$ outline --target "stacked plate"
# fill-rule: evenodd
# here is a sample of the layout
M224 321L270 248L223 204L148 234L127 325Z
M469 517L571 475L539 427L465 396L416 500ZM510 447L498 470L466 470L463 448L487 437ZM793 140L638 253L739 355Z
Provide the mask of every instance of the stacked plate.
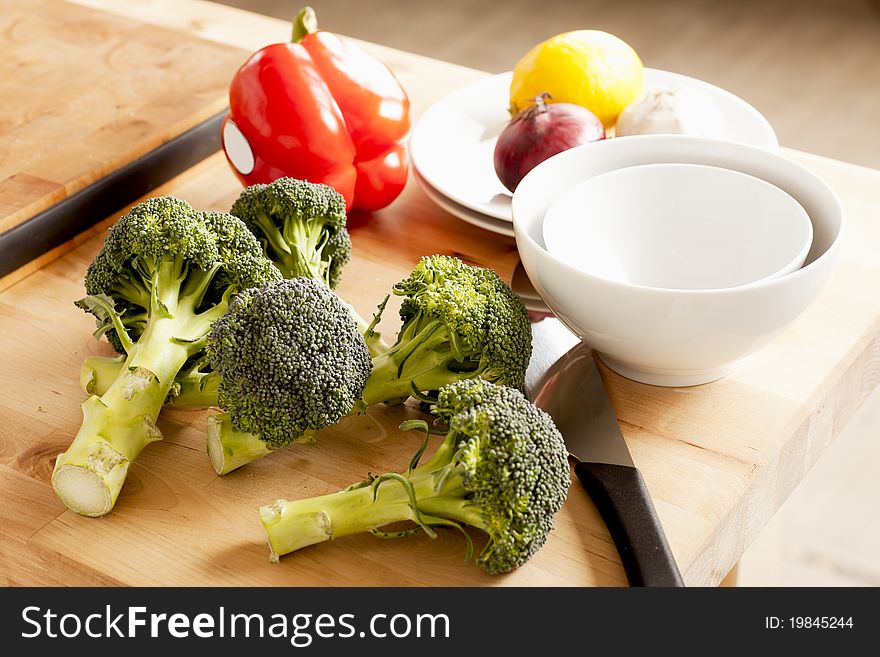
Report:
M429 198L454 216L497 234L512 236L511 195L494 173L493 154L497 138L510 119L508 112L510 83L512 74L508 72L481 80L451 94L432 106L419 120L412 135L411 152L415 178ZM711 97L727 120L727 140L773 150L779 145L776 136L768 121L753 107L740 98L716 86L680 74L645 68L646 89L675 87L699 89Z

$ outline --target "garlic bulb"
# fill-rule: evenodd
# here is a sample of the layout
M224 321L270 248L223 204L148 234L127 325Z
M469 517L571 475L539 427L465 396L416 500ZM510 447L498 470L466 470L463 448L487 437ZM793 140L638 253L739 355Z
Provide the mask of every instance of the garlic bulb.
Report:
M615 136L654 134L677 134L716 138L725 138L727 131L727 123L725 118L710 96L699 90L691 88L662 88L648 91L639 99L627 106L620 116L615 129Z

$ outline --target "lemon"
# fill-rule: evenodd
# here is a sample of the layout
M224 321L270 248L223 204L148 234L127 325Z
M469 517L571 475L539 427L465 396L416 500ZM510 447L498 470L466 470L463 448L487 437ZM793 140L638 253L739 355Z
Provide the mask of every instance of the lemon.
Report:
M642 95L644 87L643 65L637 53L624 41L609 33L593 30L578 30L557 35L535 46L519 60L515 66L510 91L511 110L517 112L533 104L535 97L543 92L550 93L553 102L566 102L584 106L600 119L607 129L612 127L625 107Z

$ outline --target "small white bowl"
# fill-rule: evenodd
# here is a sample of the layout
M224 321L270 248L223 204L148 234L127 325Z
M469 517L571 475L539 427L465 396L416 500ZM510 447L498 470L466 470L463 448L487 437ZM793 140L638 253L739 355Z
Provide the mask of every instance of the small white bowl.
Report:
M610 367L629 378L656 385L685 386L709 382L730 373L738 361L766 345L815 299L831 272L844 226L843 210L837 196L821 178L782 155L740 144L690 136L650 135L605 140L567 150L541 163L522 180L514 195L512 207L517 245L525 270L546 304L567 326L596 349ZM546 251L542 228L546 212L554 200L575 184L609 171L634 165L679 162L723 167L763 179L792 195L805 209L813 225L813 244L803 267L789 274L749 285L715 290L669 290L619 283L578 271Z
M628 167L601 174L572 187L552 203L545 216L543 234L546 248L552 255L582 272L617 282L656 288L705 290L735 287L782 275L801 268L812 242L812 224L803 207L786 192L756 177L723 168L683 163L668 163Z

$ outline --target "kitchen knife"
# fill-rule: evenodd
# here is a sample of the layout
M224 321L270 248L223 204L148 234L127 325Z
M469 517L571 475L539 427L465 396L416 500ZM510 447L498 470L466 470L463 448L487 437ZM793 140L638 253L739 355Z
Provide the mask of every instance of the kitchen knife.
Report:
M634 465L590 349L553 317L533 324L533 354L526 376L526 393L531 400L551 416L563 436L568 452L578 460L573 470L596 505L608 528L616 546L631 586L684 586L683 582L642 476Z

